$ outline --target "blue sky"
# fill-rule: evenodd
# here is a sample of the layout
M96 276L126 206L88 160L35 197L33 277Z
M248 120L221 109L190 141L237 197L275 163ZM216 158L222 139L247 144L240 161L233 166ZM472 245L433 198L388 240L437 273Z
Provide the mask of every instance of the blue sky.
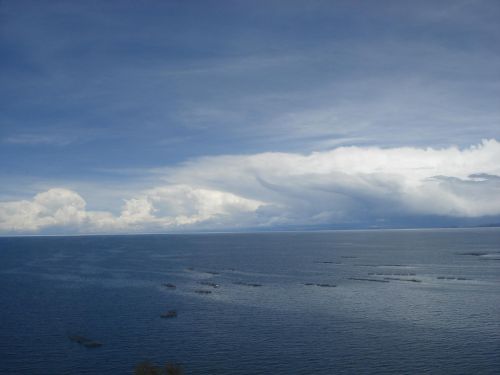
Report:
M500 95L500 3L496 1L89 1L20 1L0 1L0 233L27 233L120 232L245 228L367 226L496 222L500 216L499 185ZM438 210L433 199L440 194L445 206Z

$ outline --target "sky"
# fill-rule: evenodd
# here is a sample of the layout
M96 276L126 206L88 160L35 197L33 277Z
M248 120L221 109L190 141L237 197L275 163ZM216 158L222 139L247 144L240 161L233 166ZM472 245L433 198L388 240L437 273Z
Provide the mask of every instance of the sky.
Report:
M0 235L39 234L138 233L193 231L222 231L461 226L500 223L500 2L495 0L411 1L222 1L50 1L0 0Z

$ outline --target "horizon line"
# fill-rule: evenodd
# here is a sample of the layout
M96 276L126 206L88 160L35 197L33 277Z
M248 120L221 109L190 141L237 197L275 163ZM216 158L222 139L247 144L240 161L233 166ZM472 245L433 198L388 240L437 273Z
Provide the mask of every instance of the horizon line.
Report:
M472 226L425 227L393 228L354 228L332 229L319 229L297 230L273 230L247 231L193 231L165 232L116 233L82 233L60 234L0 234L0 238L42 237L76 237L99 236L137 236L160 235L199 235L222 234L261 234L284 233L306 233L329 232L378 231L415 231L420 230L424 231L449 229L447 230L491 229L500 229L500 224L493 224L495 225Z

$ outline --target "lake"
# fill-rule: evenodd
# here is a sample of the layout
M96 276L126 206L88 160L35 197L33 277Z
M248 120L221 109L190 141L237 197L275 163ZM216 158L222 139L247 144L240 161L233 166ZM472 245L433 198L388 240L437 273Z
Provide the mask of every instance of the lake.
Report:
M147 359L159 365L168 362L181 364L187 374L449 374L497 374L500 367L500 230L493 228L471 229L395 230L163 235L37 237L0 237L0 374L132 374L136 364ZM88 348L68 338L77 334L102 343L102 347ZM177 317L160 318L168 310L176 310Z

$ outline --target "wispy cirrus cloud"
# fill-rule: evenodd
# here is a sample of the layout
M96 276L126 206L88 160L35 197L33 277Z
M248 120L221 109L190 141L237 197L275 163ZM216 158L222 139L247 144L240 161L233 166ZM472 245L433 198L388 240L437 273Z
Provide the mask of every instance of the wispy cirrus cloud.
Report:
M16 134L3 138L3 142L11 144L22 145L46 145L65 146L74 142L77 138L62 135L40 134Z

